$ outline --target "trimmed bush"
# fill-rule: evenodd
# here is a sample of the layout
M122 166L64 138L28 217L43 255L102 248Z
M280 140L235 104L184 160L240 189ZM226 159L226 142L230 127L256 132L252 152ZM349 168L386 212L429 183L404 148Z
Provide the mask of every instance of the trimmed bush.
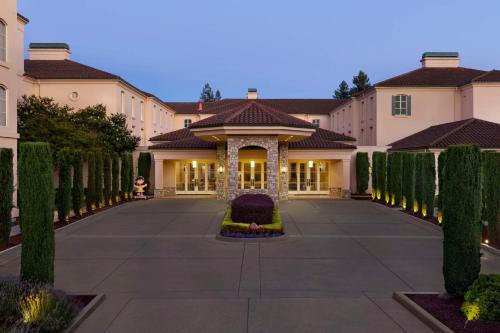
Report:
M87 212L95 211L96 207L96 158L95 153L96 152L92 151L87 154L88 176L87 187L86 196L85 194Z
M369 174L369 164L368 153L364 152L358 152L356 155L356 181L357 193L365 193L368 188Z
M430 153L423 153L422 160L422 202L421 213L423 217L431 216L432 218L434 212L434 208L436 185L436 174L435 157L434 153L428 152Z
M481 230L480 212L481 204L481 156L478 146L460 145L448 147L446 154L446 165L444 187L445 194L443 201L443 269L446 290L451 296L462 297L469 287L477 278L480 271L480 252Z
M73 176L72 199L72 205L73 211L75 215L82 216L84 211L82 209L84 198L83 169L83 154L81 150L74 150L72 159L73 171Z
M372 179L372 200L376 200L377 198L378 184L377 178L378 162L378 152L373 152L372 155L372 167L371 171Z
M255 223L260 225L271 224L273 219L274 203L272 199L268 196L263 194L246 194L234 199L231 204L231 217L234 222L247 223Z
M52 179L53 168L52 163L52 156L49 144L27 142L19 144L19 164L18 173L19 181L20 213L23 241L21 251L21 276L23 280L41 283L53 284L54 278L54 262L55 246L53 222L53 211L54 193Z
M384 200L387 205L390 205L392 189L392 162L394 154L395 153L388 153L387 156L386 178L386 190Z
M423 167L423 153L417 153L415 159L415 187L414 196L415 194L413 205L413 213L417 213L421 211L423 199L423 171L422 173Z
M383 152L381 152L379 156L377 178L379 189L377 193L377 199L380 200L385 200L386 196L386 186L387 164L387 153ZM380 191L380 196L379 194Z
M58 218L60 222L69 222L70 213L71 209L72 198L71 171L71 153L69 148L64 148L59 151L57 155L57 159L59 182L59 187L57 193L56 203L58 214Z
M139 154L138 163L138 176L142 176L143 177L145 182L148 186L146 189L146 193L149 194L151 186L150 182L151 160L151 154L148 152L142 152Z
M101 209L104 205L103 186L103 155L101 151L98 150L95 152L96 166L95 180L96 196L95 201L97 206Z
M399 152L392 153L391 170L391 202L390 202L392 206L399 206L402 200L402 188L403 166L403 153Z
M466 293L464 297L464 302L462 306L462 311L466 317L470 320L468 314L470 308L475 308L477 314L474 319L489 321L500 321L500 275L496 274L492 274L486 275L482 274L475 280Z
M443 202L445 194L444 193L444 179L446 163L446 151L442 151L439 155L438 160L438 187L439 191L438 196L438 223L442 223Z
M134 182L134 172L133 155L132 153L128 153L129 165L128 188L129 198L131 199L133 198Z
M10 237L12 219L13 197L14 186L13 185L13 149L3 148L0 151L0 245L7 245Z
M114 153L112 156L112 172L111 170L112 176L112 197L114 202L117 203L120 201L120 159L118 155L119 154Z
M128 200L129 198L129 194L128 192L130 185L129 186L130 168L128 154L124 152L121 156L121 174L120 172L121 180L121 196L123 200Z
M500 245L500 153L491 151L482 152L483 190L482 220L487 222L488 230L488 237L490 242L498 246Z
M104 203L111 206L113 202L112 201L112 190L111 185L112 187L111 181L112 183L111 174L111 159L110 155L106 153L106 154L103 155L103 182L104 186L103 191Z
M403 185L402 183L403 208L407 210L412 210L415 196L415 153L404 153L403 158L403 175L402 179Z

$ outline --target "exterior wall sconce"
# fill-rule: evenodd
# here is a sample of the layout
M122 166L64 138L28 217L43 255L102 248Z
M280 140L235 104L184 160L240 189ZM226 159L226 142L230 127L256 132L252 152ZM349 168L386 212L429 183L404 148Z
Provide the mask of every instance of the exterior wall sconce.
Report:
M223 166L219 166L218 169L219 174L222 174L224 171L224 167Z
M287 173L288 169L287 166L282 166L281 169L281 173Z
M193 168L197 168L197 161L193 160L192 162L192 166Z
M308 167L311 168L313 167L313 161L308 161Z
M255 161L250 161L250 165L252 169L253 168L255 167Z

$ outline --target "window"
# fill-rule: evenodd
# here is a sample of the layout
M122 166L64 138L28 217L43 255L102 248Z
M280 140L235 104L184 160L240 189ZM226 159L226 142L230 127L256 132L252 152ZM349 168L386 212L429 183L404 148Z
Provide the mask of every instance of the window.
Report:
M312 124L316 126L316 127L320 127L320 119L313 119L312 122Z
M141 121L144 121L144 105L142 101L140 103L140 117Z
M392 116L397 115L410 116L411 114L411 96L407 95L394 95L396 96L392 96Z
M0 86L0 126L6 126L7 124L7 96L6 90L4 87Z
M1 20L0 21L0 61L5 62L7 57L7 27L5 23Z
M184 119L184 128L186 128L190 126L192 122L192 120L190 119Z
M132 96L131 103L131 115L134 120L135 118L135 98L136 97Z
M121 113L124 114L125 112L124 96L125 94L123 90L121 93Z

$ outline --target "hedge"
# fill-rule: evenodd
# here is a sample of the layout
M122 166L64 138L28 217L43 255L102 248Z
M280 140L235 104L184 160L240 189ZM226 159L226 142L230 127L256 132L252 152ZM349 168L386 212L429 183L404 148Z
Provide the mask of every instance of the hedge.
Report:
M129 180L130 170L128 154L127 153L123 153L121 157L121 174L120 172L121 180L121 195L122 199L127 200L128 200L129 196L128 192L129 188Z
M379 156L377 179L379 189L377 193L377 198L380 200L384 200L386 197L386 185L387 163L387 153L383 152L381 152ZM379 194L380 191L380 196Z
M114 202L117 203L120 201L120 160L118 154L114 153L112 156L112 172L111 170L112 178L112 197Z
M104 203L111 206L112 204L112 194L111 181L112 183L111 176L111 159L110 155L107 153L103 155L103 186L104 184L103 191L103 197Z
M403 152L395 152L391 153L392 157L391 164L391 190L390 194L391 196L391 200L390 204L393 206L399 206L402 199L402 188L403 166Z
M487 221L488 231L488 237L490 242L496 245L500 245L500 153L491 151L487 151L482 154L483 186L482 220Z
M458 146L449 146L446 153L446 168L444 176L444 190L446 194L443 199L443 270L446 290L451 296L462 297L468 288L477 278L480 271L480 257L481 223L480 219L481 209L481 156L478 146L460 145Z
M131 153L128 154L129 164L129 169L128 182L128 186L129 198L133 198L134 183L134 173L133 154Z
M415 187L414 194L415 196L413 204L413 213L417 213L421 210L423 198L423 172L422 174L423 166L423 157L422 153L417 153L415 159Z
M97 206L101 209L104 205L103 184L103 156L102 151L98 150L95 152L96 162L96 172L95 176L96 195L95 201Z
M433 217L434 208L436 185L436 176L435 155L431 152L423 153L422 162L422 204L421 213L423 217L429 216Z
M7 245L9 241L11 229L11 220L12 216L11 214L13 206L13 194L14 188L13 181L13 149L3 148L0 151L0 245Z
M443 151L439 154L438 159L438 191L439 189L438 197L438 221L441 225L442 221L443 202L444 198L444 180L446 161L446 151Z
M72 159L73 171L73 176L72 199L72 205L73 211L75 215L83 215L83 211L82 209L84 198L83 172L83 154L81 150L74 150Z
M392 165L393 155L395 153L388 153L387 156L386 178L386 190L384 200L385 198L385 203L389 205L391 200L390 199L392 191Z
M146 182L144 183L148 185L146 188L146 193L150 193L150 189L151 187L150 182L151 160L151 154L148 152L142 152L139 154L138 163L138 176L142 176Z
M372 155L372 166L371 170L372 180L372 199L375 200L377 199L378 181L377 182L378 166L378 158L379 152L373 152Z
M407 210L412 210L415 196L415 153L404 153L403 158L403 167L402 188L403 204L403 208Z
M54 279L54 262L55 246L53 222L53 213L54 193L52 179L53 168L51 151L49 143L39 143L28 142L19 144L19 165L18 169L20 201L19 205L23 239L21 250L21 279L39 283L53 284Z
M88 174L87 187L86 196L85 194L87 212L90 212L96 209L96 205L96 159L95 152L93 151L87 153L87 158Z
M69 148L62 148L57 154L57 158L59 186L57 193L56 203L58 214L58 218L60 222L69 222L69 220L72 202L72 195L71 172L71 153Z

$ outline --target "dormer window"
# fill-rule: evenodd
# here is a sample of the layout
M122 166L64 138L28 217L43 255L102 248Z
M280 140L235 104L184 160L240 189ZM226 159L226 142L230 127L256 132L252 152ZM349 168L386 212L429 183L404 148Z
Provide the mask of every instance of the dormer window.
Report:
M6 62L7 54L7 27L5 23L1 20L0 21L0 61L5 62Z
M411 114L411 96L407 95L394 95L396 96L392 96L392 115L395 116L410 116Z

